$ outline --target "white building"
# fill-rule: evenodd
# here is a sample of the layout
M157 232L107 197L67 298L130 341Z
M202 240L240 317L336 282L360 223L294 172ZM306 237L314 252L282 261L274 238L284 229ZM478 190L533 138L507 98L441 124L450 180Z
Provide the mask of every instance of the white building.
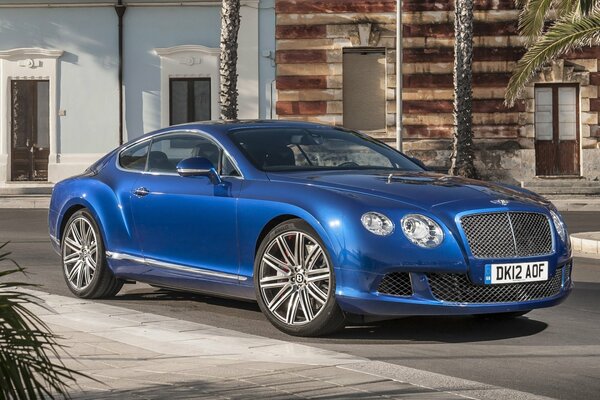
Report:
M220 1L200 0L0 0L0 185L28 182L55 182L82 171L102 155L124 142L161 127L176 123L218 118L218 70L220 19ZM270 118L272 112L271 90L274 77L274 0L242 0L242 21L239 36L239 118Z

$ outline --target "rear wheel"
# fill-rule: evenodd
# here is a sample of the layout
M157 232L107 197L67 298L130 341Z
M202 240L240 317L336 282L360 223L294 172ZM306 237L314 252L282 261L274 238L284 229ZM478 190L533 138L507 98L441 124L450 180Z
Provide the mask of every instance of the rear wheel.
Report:
M116 279L107 264L102 238L98 226L90 212L86 208L76 212L69 218L62 236L61 249L63 269L63 274L68 287L77 296L83 298L96 298L111 297L117 294L123 285L123 281Z
M279 329L291 335L304 336L317 336L332 333L343 327L345 321L344 316L335 299L335 277L330 259L321 240L313 229L305 221L294 219L280 224L271 231L260 245L255 262L254 282L259 306L268 319Z

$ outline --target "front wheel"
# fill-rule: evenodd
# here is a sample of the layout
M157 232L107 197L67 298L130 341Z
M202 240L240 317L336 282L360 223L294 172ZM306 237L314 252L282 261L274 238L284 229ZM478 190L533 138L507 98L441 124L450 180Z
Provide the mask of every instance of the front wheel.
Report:
M123 285L123 281L117 279L107 265L102 238L98 226L90 212L85 208L74 213L69 219L62 235L61 251L64 277L68 287L76 296L83 298L96 298L111 297L117 294Z
M344 326L345 318L335 299L335 277L331 262L322 242L315 231L304 220L294 219L283 223L274 228L265 238L258 249L255 265L254 283L259 306L270 322L285 333L298 336L319 336L335 332Z

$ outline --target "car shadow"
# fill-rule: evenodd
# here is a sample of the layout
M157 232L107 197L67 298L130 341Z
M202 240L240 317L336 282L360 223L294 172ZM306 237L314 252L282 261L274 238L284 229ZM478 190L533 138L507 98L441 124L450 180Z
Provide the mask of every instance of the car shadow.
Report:
M123 294L122 293L110 300L123 301L161 301L166 302L170 301L179 302L187 301L192 302L197 302L215 306L237 309L241 309L247 311L254 311L258 314L262 314L256 302L220 297L215 297L207 294L201 293L186 292L159 288L154 289L146 289L130 290Z
M416 342L466 343L498 340L530 336L540 333L548 327L546 323L535 319L531 315L510 319L498 319L469 316L414 316L363 324L350 324L344 329L326 337L312 338L293 337L294 341L306 343L375 344ZM211 296L206 294L185 292L147 287L138 289L129 290L111 300L118 302L132 301L137 302L157 301L164 302L188 302L209 307L214 311L222 308L228 315L233 310L241 310L235 314L255 324L264 324L264 326L248 326L244 324L236 324L236 329L242 332L255 334L259 331L264 335L283 340L289 340L293 338L275 329L262 314L257 303ZM199 313L204 309L198 309Z
M549 326L544 322L523 316L511 319L499 319L470 316L416 316L414 317L406 317L369 324L361 325L356 324L348 326L344 329L322 340L334 342L339 341L345 343L363 343L367 342L373 344L395 342L419 342L466 343L498 340L523 337L534 335L543 331Z

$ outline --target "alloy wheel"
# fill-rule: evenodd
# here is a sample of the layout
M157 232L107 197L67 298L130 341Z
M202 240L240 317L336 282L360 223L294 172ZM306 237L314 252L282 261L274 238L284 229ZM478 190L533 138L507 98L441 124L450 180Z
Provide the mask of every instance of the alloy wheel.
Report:
M83 217L79 217L71 221L65 232L64 243L62 255L64 271L68 282L73 288L79 291L88 287L92 281L94 277L98 263L98 245L95 231L89 220Z
M305 233L297 231L290 231L281 234L270 241L261 259L259 273L259 286L261 294L270 313L283 322L289 325L303 325L312 321L321 313L331 294L331 272L328 260L320 244L312 237Z

